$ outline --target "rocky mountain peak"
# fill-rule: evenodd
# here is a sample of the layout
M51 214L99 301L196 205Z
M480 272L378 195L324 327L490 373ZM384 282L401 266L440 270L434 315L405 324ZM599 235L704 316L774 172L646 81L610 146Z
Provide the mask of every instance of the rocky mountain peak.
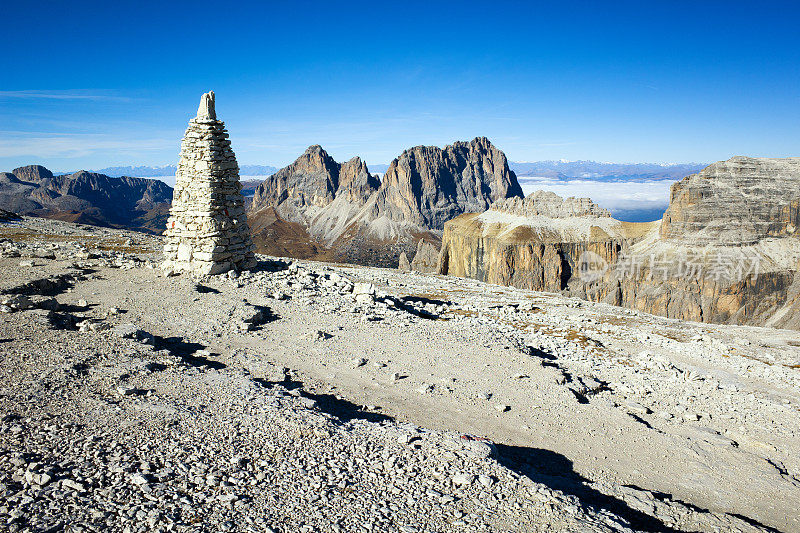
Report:
M308 225L318 209L324 208L340 197L360 206L380 185L379 181L369 173L367 166L358 156L342 164L338 163L319 145L311 145L291 164L269 177L256 189L251 210L255 211L268 207L275 207L277 214L286 220Z
M363 202L380 187L380 182L376 176L370 174L366 163L357 156L340 165L338 183L338 187L336 193L336 198L344 194L350 202Z
M28 165L12 170L12 174L21 181L28 182L39 182L43 180L53 178L52 172L40 165Z
M405 151L389 165L382 184L379 198L375 209L377 213L384 214L393 220L407 222L430 229L441 230L445 222L464 212L482 212L498 199L512 197L522 197L523 193L515 175L509 168L505 155L485 137L478 137L468 142L456 142L443 148L431 146L417 146Z

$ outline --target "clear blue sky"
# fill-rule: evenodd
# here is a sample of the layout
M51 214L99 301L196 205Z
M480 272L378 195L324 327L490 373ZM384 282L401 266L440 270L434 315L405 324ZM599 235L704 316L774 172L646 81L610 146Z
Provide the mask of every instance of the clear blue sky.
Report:
M800 8L796 2L676 2L377 2L105 2L7 2L3 8L3 52L0 56L0 171L36 161L58 171L126 164L171 164L177 160L180 139L203 91L216 90L218 115L226 122L240 163L284 165L310 144L319 143L340 161L359 154L369 163L387 163L406 147L487 136L513 160L576 159L627 162L708 162L736 155L775 156L800 155Z

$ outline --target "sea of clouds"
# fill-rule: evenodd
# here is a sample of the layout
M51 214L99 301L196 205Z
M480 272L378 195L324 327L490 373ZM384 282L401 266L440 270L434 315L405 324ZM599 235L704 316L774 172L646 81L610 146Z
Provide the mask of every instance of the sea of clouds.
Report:
M670 189L675 180L634 180L602 181L573 179L569 180L532 177L520 177L519 181L525 195L538 190L552 191L562 197L588 197L601 206L610 210L615 218L622 220L636 222L651 221L661 218L668 205Z

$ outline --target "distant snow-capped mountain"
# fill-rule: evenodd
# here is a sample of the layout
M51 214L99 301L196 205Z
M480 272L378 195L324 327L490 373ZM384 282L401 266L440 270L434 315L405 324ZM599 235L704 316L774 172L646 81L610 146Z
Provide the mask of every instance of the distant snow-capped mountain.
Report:
M113 177L129 176L138 177L165 177L174 176L177 170L176 165L166 165L162 166L119 166L103 168L93 171ZM240 165L240 175L247 176L268 176L276 172L278 168L268 165Z
M555 179L582 179L600 181L626 181L639 179L646 180L677 180L699 171L707 165L703 163L685 163L675 164L653 163L616 163L589 161L552 161L522 162L509 162L509 166L520 178L529 177L543 177Z

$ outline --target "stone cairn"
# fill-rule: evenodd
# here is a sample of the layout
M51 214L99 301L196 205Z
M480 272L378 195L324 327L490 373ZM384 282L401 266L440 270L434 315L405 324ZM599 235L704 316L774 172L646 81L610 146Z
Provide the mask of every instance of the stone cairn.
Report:
M214 93L210 92L202 95L196 118L191 119L182 141L173 199L167 224L164 249L165 260L162 267L166 273L189 273L197 277L218 274L232 270L252 269L256 264L250 232L246 219L238 166L223 122L216 119Z

